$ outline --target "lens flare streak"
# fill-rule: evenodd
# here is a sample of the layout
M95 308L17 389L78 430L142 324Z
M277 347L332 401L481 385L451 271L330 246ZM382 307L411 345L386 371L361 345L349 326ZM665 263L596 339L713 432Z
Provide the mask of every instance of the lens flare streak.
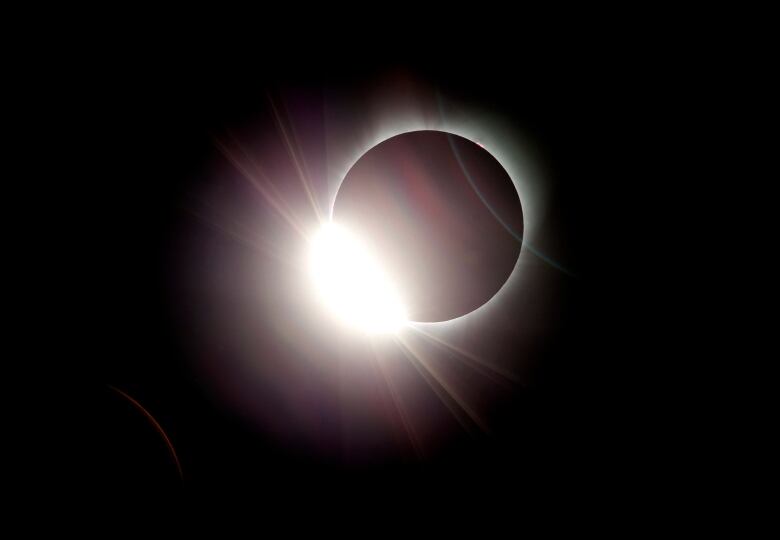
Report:
M398 339L399 348L420 374L440 400L450 411L467 432L475 424L483 433L489 433L490 429L467 403L458 394L440 373L436 372L421 353L410 346L408 341Z

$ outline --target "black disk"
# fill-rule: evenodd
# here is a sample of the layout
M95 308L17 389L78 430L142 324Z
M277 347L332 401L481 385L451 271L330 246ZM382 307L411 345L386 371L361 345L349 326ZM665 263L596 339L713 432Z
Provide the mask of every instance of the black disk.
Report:
M502 286L512 272L520 252L523 229L523 214L517 190L508 174L497 160L483 147L461 136L439 131L415 131L394 136L369 149L347 173L335 200L333 219L358 234L372 246L389 276L399 289L411 320L425 322L449 320L467 314L487 302Z

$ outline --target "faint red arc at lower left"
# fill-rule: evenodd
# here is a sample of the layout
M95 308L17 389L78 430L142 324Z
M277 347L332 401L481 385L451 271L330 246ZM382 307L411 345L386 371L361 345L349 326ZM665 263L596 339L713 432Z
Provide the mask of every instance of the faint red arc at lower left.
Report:
M108 387L126 399L144 415L153 425L163 439L170 451L176 466L180 479L183 479L183 474L181 466L173 445L163 428L150 412L145 409L139 402L125 392L109 384Z

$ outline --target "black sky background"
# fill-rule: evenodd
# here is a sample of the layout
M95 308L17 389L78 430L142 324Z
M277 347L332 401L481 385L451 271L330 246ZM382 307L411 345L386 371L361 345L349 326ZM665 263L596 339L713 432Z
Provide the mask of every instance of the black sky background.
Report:
M639 277L642 262L637 215L645 213L657 181L657 139L671 128L664 124L674 93L654 74L652 56L643 50L618 51L610 47L524 51L508 48L490 55L480 47L431 45L420 54L412 48L367 58L322 52L283 58L260 46L257 55L199 50L123 50L102 58L79 59L52 74L52 80L67 81L67 89L52 95L56 120L47 141L67 147L58 188L68 195L67 245L58 256L68 288L56 311L64 347L77 353L78 407L63 406L66 424L77 424L69 439L55 438L66 449L58 463L73 480L111 490L131 485L181 487L161 439L105 386L110 383L128 392L156 416L175 444L188 486L242 486L268 493L339 490L377 493L387 490L446 493L457 487L473 493L588 490L637 484L663 466L667 440L657 437L670 406L665 396L650 392L660 377L655 361L658 344L648 338L647 324L656 317L650 301L658 285ZM369 83L388 73L402 73L440 88L447 96L489 106L525 132L539 146L549 167L551 243L578 278L560 277L556 329L539 354L532 386L515 389L497 399L493 436L462 435L433 459L415 464L399 458L361 468L321 461L280 446L208 399L190 362L170 280L170 251L187 217L182 201L214 159L214 133L264 114L261 96L291 87L339 93Z

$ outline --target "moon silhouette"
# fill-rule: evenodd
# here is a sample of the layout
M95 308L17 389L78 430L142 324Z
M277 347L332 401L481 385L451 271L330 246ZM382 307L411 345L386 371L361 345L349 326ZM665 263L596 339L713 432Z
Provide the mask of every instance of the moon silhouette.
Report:
M480 145L461 136L441 131L424 130L405 133L390 138L369 149L349 170L338 191L333 208L333 220L354 230L372 245L384 268L400 291L410 320L421 322L446 321L467 314L483 305L499 291L513 271L521 249L523 230L523 213L519 195L509 175L496 158Z

